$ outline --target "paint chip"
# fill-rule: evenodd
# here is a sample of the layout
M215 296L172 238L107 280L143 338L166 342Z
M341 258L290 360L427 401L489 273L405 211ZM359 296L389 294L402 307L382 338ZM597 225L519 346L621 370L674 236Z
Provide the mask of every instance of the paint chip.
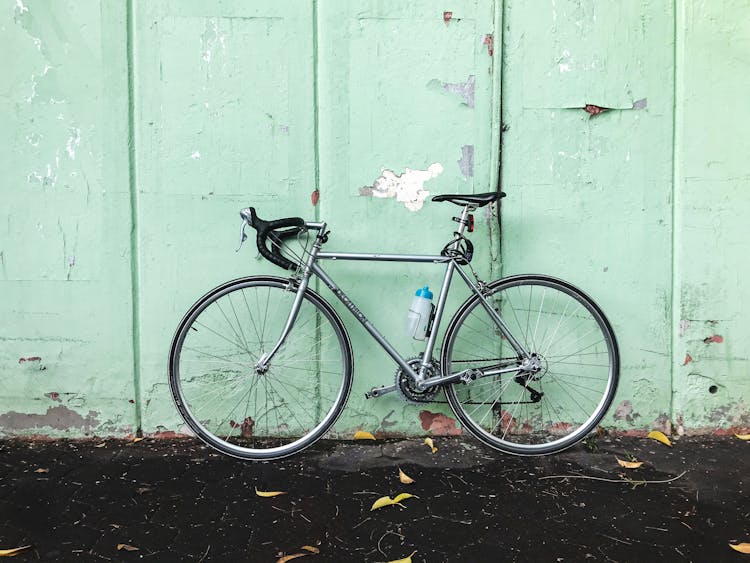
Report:
M474 108L475 88L475 75L469 75L465 82L451 83L443 82L442 85L445 90L462 97L467 107Z
M489 56L493 56L494 52L494 41L493 34L485 34L483 40L483 44L487 46Z
M382 174L375 181L372 186L363 186L359 191L360 195L378 198L393 198L402 203L411 211L417 211L422 208L425 200L431 193L424 189L425 182L440 175L443 171L443 166L436 162L431 165L425 170L412 169L406 168L404 172L399 175L388 169L383 170Z
M453 15L452 11L444 11L443 14L443 20L446 25L448 25L452 19Z
M197 150L196 150L191 154L190 158L194 160L199 160L201 157L201 153Z
M474 145L464 145L462 148L462 156L457 162L465 180L474 176Z

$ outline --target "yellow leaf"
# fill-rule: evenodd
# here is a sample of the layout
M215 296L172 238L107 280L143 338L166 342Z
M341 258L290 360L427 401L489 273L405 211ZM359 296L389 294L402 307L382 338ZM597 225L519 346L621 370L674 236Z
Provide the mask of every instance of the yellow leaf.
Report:
M49 471L49 469L47 468L39 468L34 471L36 473L48 473Z
M20 547L11 549L0 550L0 557L11 557L15 556L19 553L32 547L30 545Z
M285 563L290 560L306 556L311 554L309 553L298 552L290 555L284 556L278 559L276 563Z
M393 499L387 496L382 497L376 500L371 507L371 511L387 506L398 504L400 505L401 501L412 497L417 498L413 495L408 493L401 493Z
M410 555L405 558L402 559L389 561L388 563L412 563L412 556L418 551L414 550Z
M644 462L636 461L625 461L621 460L617 457L616 459L619 465L625 468L632 469L638 468L642 466Z
M321 551L317 548L312 546L306 545L305 545L300 548L302 549L308 551L312 553L319 554L320 552Z
M103 442L99 444L93 447L97 448L102 448L106 446L106 442Z
M369 432L360 430L356 432L355 431L354 438L356 440L374 440L376 439L373 434Z
M434 445L432 438L429 438L429 437L424 440L424 443L430 447L433 454L437 451L437 449Z
M735 434L736 437L741 440L750 440L750 434Z
M132 442L135 443L142 441L145 438L141 437L137 437L133 439Z
M275 497L281 495L287 494L286 492L276 491L259 491L256 486L255 491L257 496L264 497Z
M419 498L415 496L415 495L407 493L401 493L394 498L393 502L395 503L399 503L404 500L408 498Z
M648 433L647 437L658 441L666 445L671 447L672 444L668 437L663 433L656 430L654 430Z
M407 475L399 468L399 479L401 483L406 484L410 484L415 483L413 479Z
M119 543L121 544L117 544L117 550L134 551L140 550L138 549L140 548L127 544Z
M750 543L740 543L738 544L728 544L731 548L738 552L746 554L750 554Z

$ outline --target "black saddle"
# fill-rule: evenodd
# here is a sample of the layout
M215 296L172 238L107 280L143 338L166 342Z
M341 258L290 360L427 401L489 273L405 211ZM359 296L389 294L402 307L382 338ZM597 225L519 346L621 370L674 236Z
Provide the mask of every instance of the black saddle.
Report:
M457 205L471 205L477 207L481 207L506 196L505 192L499 191L491 192L477 194L443 194L432 197L432 201L439 202L444 201L448 201Z

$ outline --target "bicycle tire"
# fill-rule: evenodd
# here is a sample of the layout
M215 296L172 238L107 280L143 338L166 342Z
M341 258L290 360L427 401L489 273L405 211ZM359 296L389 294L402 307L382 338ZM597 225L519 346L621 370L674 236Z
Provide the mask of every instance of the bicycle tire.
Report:
M541 371L532 375L519 371L479 378L467 384L459 382L444 387L448 402L463 427L487 445L507 453L522 455L542 455L558 452L582 440L600 422L613 400L619 377L619 353L615 335L608 320L595 302L578 288L562 280L542 275L519 275L487 283L485 298L501 315L514 337L522 343L528 352L539 354ZM458 309L446 331L441 357L443 373L448 374L471 368L486 368L493 366L520 364L520 360L476 295L472 295Z
M305 292L297 318L287 338L263 373L255 369L257 360L275 345L287 320L296 292L288 279L270 276L251 276L230 281L210 291L194 304L180 322L172 342L169 359L169 384L176 407L191 430L208 445L228 455L248 460L270 460L289 456L311 445L331 427L341 413L351 391L353 363L350 339L338 315L326 301L309 288Z

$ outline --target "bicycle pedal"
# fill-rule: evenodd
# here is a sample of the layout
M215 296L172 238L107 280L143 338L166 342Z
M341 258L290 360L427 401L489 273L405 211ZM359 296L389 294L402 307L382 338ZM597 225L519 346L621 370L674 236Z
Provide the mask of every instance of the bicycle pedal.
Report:
M382 395L396 390L395 384L393 385L377 387L373 387L370 391L365 393L365 398L367 399L380 397Z

